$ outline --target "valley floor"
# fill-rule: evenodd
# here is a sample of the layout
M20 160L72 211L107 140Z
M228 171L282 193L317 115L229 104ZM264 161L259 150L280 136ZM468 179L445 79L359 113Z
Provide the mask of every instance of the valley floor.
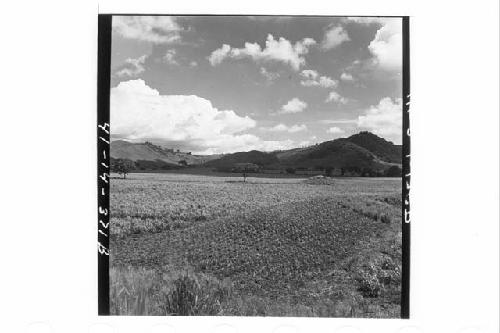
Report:
M127 180L113 179L111 186L111 245L110 271L111 313L117 315L209 315L363 317L400 317L401 256L401 180L373 178L334 179L330 185L311 184L303 179L282 179L250 178L244 184L240 178L171 174L131 174Z

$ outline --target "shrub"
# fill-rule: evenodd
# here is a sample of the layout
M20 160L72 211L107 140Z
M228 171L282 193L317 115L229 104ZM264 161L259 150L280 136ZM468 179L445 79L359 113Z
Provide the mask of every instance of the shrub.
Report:
M357 290L360 291L363 297L373 298L379 296L384 292L386 287L390 285L399 286L401 282L401 272L399 267L389 256L379 256L369 260L369 262L364 264L360 267L358 266L355 278L358 284Z
M369 297L371 298L380 296L383 286L380 282L377 276L376 271L374 267L370 265L367 269L361 270L356 278L358 285L358 289L364 297Z
M388 224L392 222L392 218L390 217L391 216L385 213L382 213L379 215L381 222Z
M385 172L385 176L390 177L401 177L402 175L402 171L400 167L396 166L390 166Z

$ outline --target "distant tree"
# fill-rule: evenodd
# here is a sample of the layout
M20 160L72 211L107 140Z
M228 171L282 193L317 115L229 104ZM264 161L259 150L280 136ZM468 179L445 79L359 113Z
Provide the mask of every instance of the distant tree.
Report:
M356 166L347 166L345 167L344 168L343 175L354 176L360 176L362 175L362 171L360 167Z
M186 160L180 160L178 163L183 166L188 166L188 164Z
M385 176L390 177L401 177L402 175L402 169L397 166L393 165L385 171Z
M136 167L135 166L133 162L129 160L125 159L116 159L111 162L110 168L111 167L111 172L115 172L123 176L123 179L125 179L127 174L132 170Z
M250 165L252 164L246 164L241 167L242 177L243 175L243 181L246 182L247 174L251 172L253 172L256 170Z
M364 168L363 168L361 173L363 177L376 177L377 175L377 171L371 168L367 167L366 167Z
M286 167L286 172L289 174L295 174L295 169L291 167L287 168Z
M332 176L333 168L334 167L327 167L326 166L325 171L326 176L330 177Z
M256 171L253 165L251 164L246 164L242 166L241 170L243 178L243 181L246 182L247 174L251 172L255 172Z

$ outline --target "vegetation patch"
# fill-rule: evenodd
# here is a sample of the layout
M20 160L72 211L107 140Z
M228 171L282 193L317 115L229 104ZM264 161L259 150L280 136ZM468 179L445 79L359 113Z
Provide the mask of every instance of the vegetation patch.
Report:
M183 316L194 315L216 315L221 314L222 304L231 294L231 285L228 279L221 281L212 276L194 272L190 269L176 270L162 268L156 270L127 267L128 268L111 268L110 273L111 280L110 291L111 300L110 309L112 315L179 315Z
M389 183L381 180L336 179L335 186L314 186L291 180L270 182L232 183L207 177L201 183L198 176L178 177L175 183L170 176L151 175L141 179L113 180L112 206L111 271L112 308L114 313L127 314L188 315L225 315L375 317L381 318L398 316L400 307L401 226L401 209L384 199L400 196ZM386 213L391 219L387 222L380 213Z

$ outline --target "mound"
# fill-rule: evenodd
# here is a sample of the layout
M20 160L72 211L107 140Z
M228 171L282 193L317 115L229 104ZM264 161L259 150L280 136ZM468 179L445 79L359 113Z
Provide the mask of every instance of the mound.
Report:
M335 181L333 178L324 176L322 175L317 175L319 176L310 177L310 178L305 180L304 183L311 185L332 185L336 182Z

